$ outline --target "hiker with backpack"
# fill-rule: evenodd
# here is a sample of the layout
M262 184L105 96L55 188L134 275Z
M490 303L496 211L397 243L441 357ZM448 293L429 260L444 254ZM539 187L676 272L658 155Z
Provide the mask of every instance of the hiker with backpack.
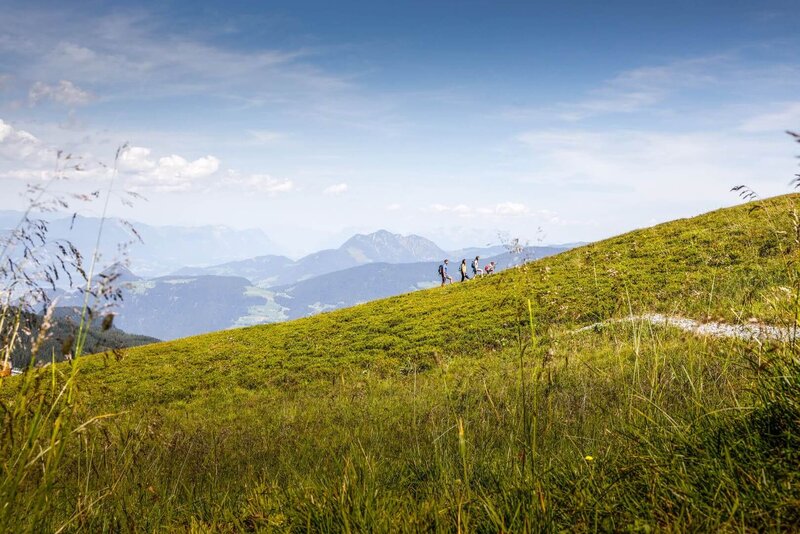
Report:
M467 275L467 268L466 259L462 259L461 265L460 266L461 282L463 282L470 279Z
M472 266L473 278L475 278L479 275L483 275L483 271L479 266L479 264L480 256L476 256L474 260L472 262Z
M486 265L484 269L485 274L490 274L494 273L495 269L496 262L493 261Z
M452 285L452 279L449 275L447 271L448 263L449 265L449 260L445 259L442 264L439 265L438 271L442 281L441 286L444 286L448 280Z

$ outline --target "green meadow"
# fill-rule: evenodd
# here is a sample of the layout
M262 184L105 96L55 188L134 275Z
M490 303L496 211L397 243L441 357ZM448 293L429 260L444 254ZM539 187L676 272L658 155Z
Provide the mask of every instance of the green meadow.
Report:
M650 313L735 324L765 324L794 329L800 313L800 196L785 195L643 229L462 284L420 291L291 322L236 329L125 350L121 355L91 355L4 380L0 386L0 462L0 529L11 532L163 531L168 532L296 532L780 531L800 529L800 373L796 342L704 336L631 318Z

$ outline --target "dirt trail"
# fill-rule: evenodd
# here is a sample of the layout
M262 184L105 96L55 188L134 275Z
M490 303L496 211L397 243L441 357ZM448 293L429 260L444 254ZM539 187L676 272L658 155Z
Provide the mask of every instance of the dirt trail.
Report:
M791 329L756 323L741 324L737 325L718 322L702 322L683 317L654 313L633 316L621 319L613 319L592 324L573 331L576 333L615 323L626 322L638 322L675 327L685 331L707 336L733 338L748 340L773 340L788 341L791 337Z

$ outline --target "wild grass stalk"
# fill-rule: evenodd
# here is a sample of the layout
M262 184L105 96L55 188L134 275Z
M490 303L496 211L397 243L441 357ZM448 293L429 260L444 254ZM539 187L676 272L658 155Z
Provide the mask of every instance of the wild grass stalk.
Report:
M79 367L75 365L57 369L55 349L50 348L49 369L37 371L34 367L51 334L56 303L47 293L47 287L55 291L61 278L66 278L69 288L74 286L73 276L80 275L85 282L83 307L80 313L77 340L70 337L64 343L63 354L74 360L83 354L91 322L90 294L103 298L115 297L119 294L107 285L95 290L93 276L99 257L99 245L116 174L116 163L106 196L97 241L88 275L83 267L83 255L68 241L49 238L47 220L31 218L34 209L45 212L70 208L69 200L90 201L99 197L99 193L47 197L52 182L66 179L66 170L81 171L81 165L69 163L73 158L59 152L54 178L44 184L30 187L28 206L19 223L4 239L0 259L0 278L4 299L0 309L0 337L3 353L3 369L8 369L12 356L21 353L28 371L10 386L0 377L0 407L2 411L2 430L0 434L0 458L2 465L0 476L0 532L24 532L61 531L70 528L98 502L114 492L115 483L91 501L82 496L74 500L75 510L60 526L53 509L68 496L60 484L67 464L82 461L81 456L67 460L65 454L86 441L86 435L96 423L114 414L86 415L77 403L76 385ZM44 316L37 315L37 306L44 306ZM112 322L105 320L102 327L106 331ZM84 484L89 487L89 469Z
M81 308L75 348L76 356L83 353L85 346L91 320L89 311L90 299L92 293L95 271L100 257L101 243L104 227L107 217L109 204L113 193L116 179L118 175L118 165L120 156L124 151L128 149L128 145L124 144L117 149L110 177L108 181L108 187L103 202L103 206L96 236L95 244L91 256L91 260L85 282L84 295L83 303ZM108 325L110 328L110 321Z

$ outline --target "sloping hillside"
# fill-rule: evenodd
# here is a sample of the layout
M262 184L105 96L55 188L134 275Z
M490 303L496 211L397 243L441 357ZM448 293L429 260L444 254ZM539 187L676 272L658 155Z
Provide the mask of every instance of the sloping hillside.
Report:
M133 350L122 364L107 367L87 358L82 372L87 378L100 373L105 381L114 375L127 384L122 393L130 401L154 387L149 381L142 381L139 372L169 387L159 388L156 394L174 399L196 395L193 381L206 381L211 376L230 387L243 382L249 388L274 385L286 371L265 372L270 369L335 368L341 362L365 364L378 360L397 367L407 357L432 363L437 354L477 353L498 348L513 339L527 319L526 301L531 299L539 331L584 325L633 311L662 312L699 318L712 317L735 321L755 316L771 321L771 311L763 306L763 294L785 282L786 250L793 246L784 230L789 226L787 203L795 197L776 197L757 205L749 204L644 229L590 245L467 284L460 284L394 297L293 322L226 331Z
M0 527L24 521L33 530L306 531L332 532L729 531L797 530L800 526L799 415L799 344L706 337L643 321L604 321L654 312L727 322L794 323L800 286L795 271L798 196L783 196L633 232L471 282L411 293L291 322L226 331L127 350L121 360L89 356L50 375L30 373L0 394L17 396L6 404L0 450L7 457L24 458L4 493L12 504L0 509ZM56 395L60 383L70 395Z

